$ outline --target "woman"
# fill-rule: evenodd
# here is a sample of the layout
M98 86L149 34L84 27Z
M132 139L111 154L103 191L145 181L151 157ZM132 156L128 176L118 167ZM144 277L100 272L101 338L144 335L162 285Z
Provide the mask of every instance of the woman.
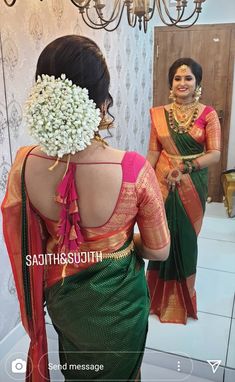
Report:
M165 203L165 208L171 236L171 245L170 254L166 262L162 263L150 261L148 268L148 281L151 298L151 312L159 316L161 322L186 324L188 316L197 319L196 294L194 287L195 281L197 258L197 237L201 228L207 194L208 166L218 162L220 157L220 124L214 108L199 103L200 87L202 76L202 69L200 65L190 58L181 58L174 62L169 71L169 79L170 91L173 103L151 109L151 117L152 123L148 155L148 159L155 170Z
M15 278L24 326L31 337L27 373L27 381L39 382L48 380L48 365L43 306L44 300L59 338L61 370L66 380L140 380L140 367L146 340L149 300L142 257L154 260L165 260L169 251L169 235L162 197L152 168L143 157L133 152L125 152L108 147L99 135L100 120L108 111L112 99L109 93L110 78L106 63L97 45L86 37L72 35L58 38L47 46L39 57L36 73L36 81L26 105L26 117L29 130L40 145L24 147L19 150L10 174L7 193L2 206L5 238ZM133 227L137 221L141 233L133 238Z

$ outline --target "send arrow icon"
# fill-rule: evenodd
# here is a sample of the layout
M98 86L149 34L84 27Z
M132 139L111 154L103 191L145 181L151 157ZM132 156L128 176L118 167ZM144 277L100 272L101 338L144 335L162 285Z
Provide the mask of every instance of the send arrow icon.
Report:
M212 372L215 374L222 361L220 360L207 360L208 364L212 367Z

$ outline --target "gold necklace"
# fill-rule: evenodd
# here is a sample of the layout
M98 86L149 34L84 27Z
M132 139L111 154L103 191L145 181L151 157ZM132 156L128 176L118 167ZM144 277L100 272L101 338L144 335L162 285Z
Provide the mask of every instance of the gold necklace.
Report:
M191 123L190 122L194 113L195 110L198 105L198 102L194 101L193 103L187 104L186 105L178 104L174 102L172 105L173 112L174 114L174 118L176 119L177 123L183 126L186 126Z
M184 113L195 108L198 104L198 101L194 100L193 102L186 104L181 104L174 102L172 103L172 107L173 106L175 110L177 110L182 113Z
M171 106L169 112L169 124L172 130L173 130L177 133L187 133L192 127L198 115L199 110L198 107L198 101L197 103L196 101L191 104L185 105L179 105L174 102Z

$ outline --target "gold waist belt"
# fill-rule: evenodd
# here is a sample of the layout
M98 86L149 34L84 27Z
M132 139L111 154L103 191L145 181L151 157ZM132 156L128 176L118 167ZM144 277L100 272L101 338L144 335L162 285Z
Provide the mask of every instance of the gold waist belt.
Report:
M110 253L102 253L102 251L98 252L98 253L94 251L90 251L91 254L92 252L92 261L94 264L94 261L99 262L103 260L104 259L108 259L113 258L111 259L117 260L125 257L131 254L131 253L134 248L134 243L132 240L131 242L125 249L118 251ZM63 266L62 270L62 274L60 271L59 278L60 279L62 279L62 285L64 284L64 280L66 276L69 276L77 272L77 268L67 263ZM47 282L47 286L49 286L56 282L55 276L53 281L52 279L50 285ZM67 268L72 268L73 269L69 269Z
M173 155L168 153L164 150L163 149L163 153L168 157L173 159L184 160L196 159L197 158L204 155L204 152L192 155L180 156L182 155Z
M131 242L125 249L118 251L110 253L102 253L101 251L101 256L99 256L103 259L107 259L110 258L115 259L119 259L128 256L134 248L134 243L132 240Z

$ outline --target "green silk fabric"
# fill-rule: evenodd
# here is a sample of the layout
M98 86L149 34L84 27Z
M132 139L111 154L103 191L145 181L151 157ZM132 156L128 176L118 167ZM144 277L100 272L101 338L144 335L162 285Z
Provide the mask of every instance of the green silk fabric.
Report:
M101 262L93 265L87 269L65 278L62 286L62 282L56 284L46 290L46 301L48 311L59 337L60 361L62 365L67 363L67 370L62 371L66 381L108 380L125 381L136 379L141 365L145 344L147 331L149 308L149 298L144 269L144 261L135 255L135 250L129 255L119 259L105 259ZM96 364L103 365L103 369L96 372L92 370L69 370L69 365L87 365Z
M183 205L176 187L174 192L170 191L165 203L165 207L168 224L171 235L171 245L169 257L165 262L157 262L149 261L148 270L159 270L159 278L166 280L175 280L179 281L184 280L188 277L196 273L197 257L198 250L197 245L197 236ZM197 142L187 133L183 134L177 133L169 127L168 114L169 113L165 112L169 130L171 137L174 141L180 154L184 156L198 154L203 152L203 146ZM201 201L203 212L205 211L205 206L207 195L208 171L206 168L199 171L196 171L190 174L192 181Z

